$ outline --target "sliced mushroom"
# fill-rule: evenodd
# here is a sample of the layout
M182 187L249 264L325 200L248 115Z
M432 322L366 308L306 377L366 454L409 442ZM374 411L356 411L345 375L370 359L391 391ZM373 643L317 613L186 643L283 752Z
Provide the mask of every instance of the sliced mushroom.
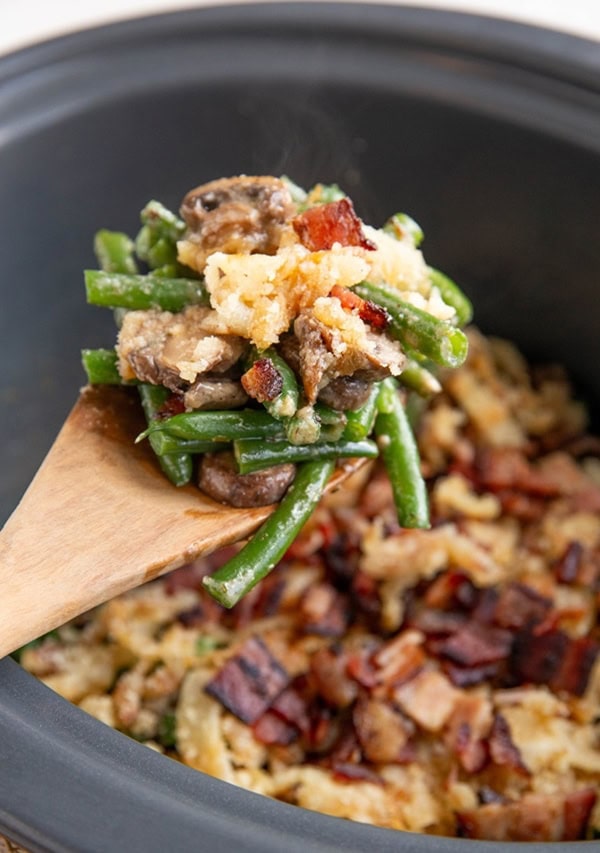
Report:
M214 335L203 328L203 322L211 312L208 308L200 306L190 306L178 314L156 310L128 312L125 316L119 335L117 350L119 358L119 370L124 379L137 379L155 384L162 384L172 390L178 390L196 381L199 375L209 372L223 373L239 360L247 345L243 339L232 335Z
M239 474L233 454L229 450L216 453L207 453L202 458L199 475L199 485L201 490L217 501L237 507L252 507L265 506L279 501L293 481L296 467L292 464L283 464L245 475Z
M277 178L269 176L241 176L220 179L200 186L188 192L182 201L181 214L189 229L179 247L181 260L202 272L207 256L217 251L229 253L259 253L274 254L279 245L283 228L295 211L291 196L285 184Z

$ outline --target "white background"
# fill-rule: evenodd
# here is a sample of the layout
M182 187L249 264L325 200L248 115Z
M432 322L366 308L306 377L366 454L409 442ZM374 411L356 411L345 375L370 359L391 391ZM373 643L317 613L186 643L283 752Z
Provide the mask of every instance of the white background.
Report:
M90 26L120 19L205 5L201 0L0 0L0 54L42 39ZM600 0L434 0L405 2L401 0L385 0L403 5L424 6L473 12L530 23L538 24L600 41ZM211 5L232 0L210 0Z

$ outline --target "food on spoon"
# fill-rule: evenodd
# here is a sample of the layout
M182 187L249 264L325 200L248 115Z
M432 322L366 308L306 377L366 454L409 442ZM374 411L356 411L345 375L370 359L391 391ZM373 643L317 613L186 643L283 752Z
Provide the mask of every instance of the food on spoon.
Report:
M404 527L429 527L428 505L416 447L404 409L406 388L428 397L441 389L433 370L460 366L467 354L467 339L458 325L470 321L471 304L452 281L427 265L418 247L423 235L411 219L398 214L379 230L363 224L350 199L337 188L317 185L308 195L286 179L269 176L241 176L216 180L187 192L180 207L183 220L153 200L142 211L142 228L135 240L104 229L95 237L96 254L103 269L85 272L88 301L115 309L119 330L115 351L84 351L83 360L90 380L138 384L149 427L137 440L149 439L165 474L179 487L196 477L201 489L213 499L241 507L279 503L272 526L278 551L290 545L298 518L315 508L336 460L382 455L392 479L399 521ZM205 585L229 607L273 566L252 547L240 562L237 579L225 581L223 571ZM295 480L306 480L305 466L322 488L301 489Z

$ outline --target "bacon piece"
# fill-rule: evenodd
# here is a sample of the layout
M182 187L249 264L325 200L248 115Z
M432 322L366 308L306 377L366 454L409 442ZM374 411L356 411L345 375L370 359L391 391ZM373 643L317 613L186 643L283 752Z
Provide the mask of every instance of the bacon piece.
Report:
M481 623L488 624L493 621L494 616L500 595L499 591L491 587L478 590L477 603L471 614L473 620Z
M580 697L585 692L592 669L600 650L600 644L590 638L584 637L573 639L560 630L551 630L544 634L538 635L533 631L524 630L516 636L510 662L510 670L519 683L547 684L553 691L564 690Z
M359 764L362 760L362 754L355 730L350 719L347 719L345 728L342 732L338 740L334 745L332 750L328 756L320 761L322 765L332 767L337 763L346 764Z
M486 696L475 694L462 694L457 700L448 724L445 740L450 749L456 754L463 769L469 773L476 773L482 770L488 759L488 752L486 740L492 726L492 709L490 700Z
M564 840L580 840L585 838L587 826L592 811L595 805L598 794L596 789L589 787L573 792L566 797L564 807L564 827L563 836Z
M357 294L347 288L342 287L338 285L334 285L329 295L338 299L343 307L346 311L356 311L360 319L365 323L378 330L383 330L388 326L391 319L387 310L376 304L371 301L365 300Z
M298 732L296 728L288 724L280 717L271 711L267 711L256 721L252 727L252 731L255 738L262 743L269 745L277 745L286 746L298 739Z
M364 651L362 652L354 652L348 655L347 665L346 669L349 676L355 680L360 685L368 690L374 689L378 682L376 670L370 653Z
M522 451L512 448L486 448L480 455L478 459L478 469L481 483L485 488L495 492L506 490L526 493L530 495L542 497L555 497L561 493L560 486L549 477L538 471L528 462Z
M327 704L335 708L342 709L350 706L356 698L358 691L356 682L349 677L346 670L346 656L341 652L337 652L332 648L320 648L311 658L310 668L317 690Z
M378 625L381 618L382 604L377 581L365 572L359 569L352 578L351 597L353 604L371 621Z
M509 656L512 647L513 637L511 633L503 629L471 621L462 627L448 638L435 644L435 649L438 654L461 666L467 667L478 666L503 660Z
M304 595L300 603L300 620L303 632L322 636L339 637L344 634L350 621L351 615L349 604L347 597L339 593L331 584L321 583L310 587Z
M430 584L423 597L423 602L434 609L459 607L471 610L477 602L478 591L468 576L462 572L456 571L446 571L439 574Z
M474 686L487 682L496 680L503 670L503 662L495 662L479 666L467 667L463 667L457 666L448 662L443 662L443 669L453 685L463 688Z
M377 679L378 683L395 687L408 681L416 676L424 667L427 662L427 658L421 641L422 637L418 632L406 630L400 632L394 637L383 645L373 656L373 661L377 668Z
M185 412L185 404L182 396L174 393L169 396L158 410L156 416L157 419L167 419L178 414Z
M464 613L423 608L419 610L415 613L411 613L407 620L407 625L418 630L423 632L426 636L436 636L453 634L467 621L467 617Z
M394 690L393 697L405 713L424 729L435 732L441 730L451 715L459 694L441 672L424 670L407 682Z
M272 360L268 357L264 357L256 360L253 364L241 377L241 383L246 393L251 397L261 403L272 401L282 392L283 386L283 377L276 368Z
M333 716L331 709L324 707L313 707L310 730L305 740L309 751L321 755L325 755L329 754L339 740L341 735L342 725L339 716Z
M543 500L517 491L503 490L495 494L500 502L503 514L513 517L522 522L533 522L538 521L543 517L546 508Z
M414 731L414 725L388 702L372 698L358 700L353 711L353 720L357 736L365 758L369 762L382 764L395 762L402 757L403 751Z
M336 201L320 205L307 209L292 220L292 225L302 244L311 251L330 250L336 242L343 246L356 246L369 250L376 250L376 245L363 234L362 223L355 211L352 202L347 197Z
M358 781L369 782L375 784L382 785L383 781L374 771L361 764L355 764L336 761L332 763L332 771L334 778L340 781L356 782Z
M332 580L337 587L346 587L353 581L355 574L358 570L358 562L360 555L358 537L350 531L338 533L333 525L321 524L319 528L323 534L324 544L321 550L321 554L328 572L331 574Z
M246 640L237 654L229 659L217 674L205 687L206 692L219 701L229 710L244 722L251 724L256 722L266 711L276 698L290 682L290 677L284 668L272 654L260 637L252 636Z
M521 583L511 582L501 592L494 611L493 620L500 627L514 630L542 622L552 608L552 601L541 595L531 588Z
M489 752L491 759L496 765L508 767L521 775L529 776L530 772L522 760L521 752L512 739L510 728L506 719L502 714L498 713L494 716L492 728L488 742Z
M567 794L562 793L550 794L527 794L520 801L503 804L489 804L475 810L457 813L457 835L468 838L501 841L572 841L584 838L590 815L596 800L596 792L591 788L586 788Z
M309 731L310 725L307 703L299 691L293 686L287 688L278 696L270 707L270 711L275 714L288 724L293 726L304 735Z

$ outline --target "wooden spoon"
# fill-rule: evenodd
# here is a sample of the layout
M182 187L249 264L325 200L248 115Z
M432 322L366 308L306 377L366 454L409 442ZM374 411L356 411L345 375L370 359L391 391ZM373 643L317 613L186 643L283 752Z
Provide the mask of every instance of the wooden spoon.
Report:
M0 657L106 600L221 547L249 536L272 511L273 507L237 509L213 502L192 485L176 489L162 474L147 443L134 444L134 438L145 427L138 400L125 388L102 386L85 388L30 486L0 534ZM362 460L352 460L337 470L326 490L332 491L362 464Z

